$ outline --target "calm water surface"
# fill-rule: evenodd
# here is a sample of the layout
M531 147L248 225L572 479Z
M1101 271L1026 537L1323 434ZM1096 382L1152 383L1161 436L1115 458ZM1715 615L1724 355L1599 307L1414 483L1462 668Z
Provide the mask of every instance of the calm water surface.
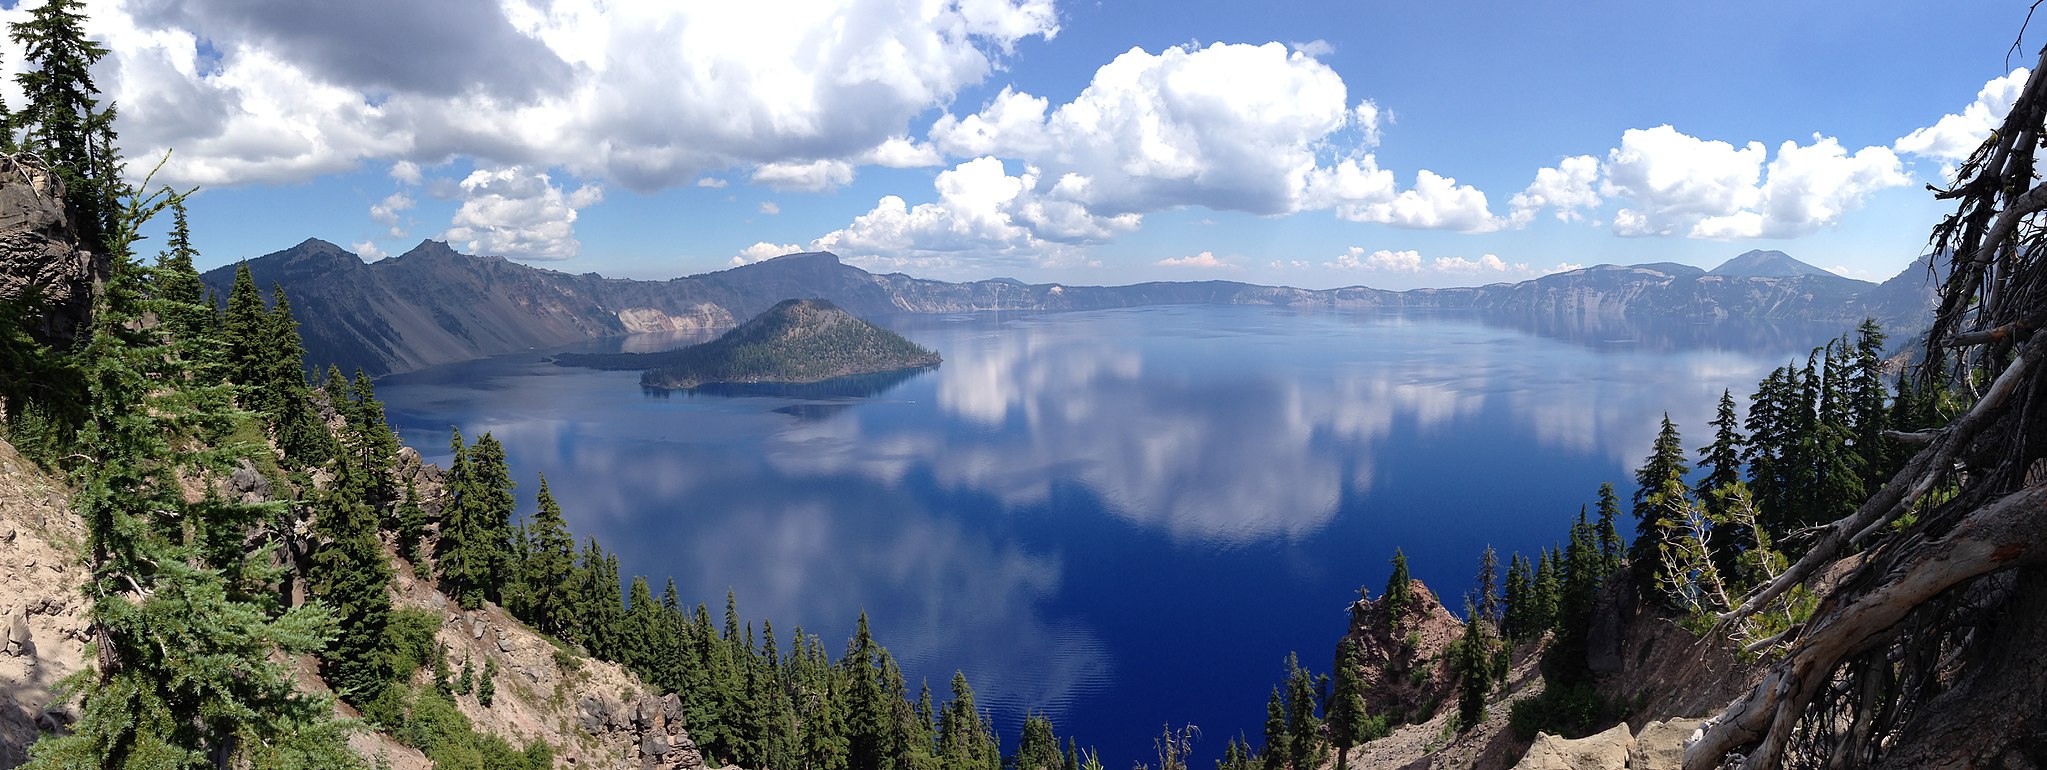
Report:
M1383 588L1394 547L1406 550L1416 576L1454 597L1468 587L1484 546L1528 552L1553 543L1603 480L1623 489L1667 409L1692 446L1708 443L1707 423L1722 387L1742 396L1769 370L1839 331L1831 328L1534 324L1452 316L1355 314L1248 307L1168 307L1064 314L898 318L888 324L946 357L941 369L827 389L665 396L640 390L635 373L555 368L536 351L387 378L378 388L405 440L445 465L450 425L471 437L489 431L506 444L525 513L543 471L578 536L593 534L619 554L623 571L675 579L685 600L719 606L730 587L747 619L770 618L783 638L798 625L839 649L862 608L911 678L942 692L953 670L962 668L1010 734L1025 711L1044 712L1115 766L1150 757L1151 739L1165 723L1202 726L1201 763L1218 754L1227 736L1261 730L1264 700L1290 650L1324 672L1359 584ZM677 338L606 340L583 349L663 349Z

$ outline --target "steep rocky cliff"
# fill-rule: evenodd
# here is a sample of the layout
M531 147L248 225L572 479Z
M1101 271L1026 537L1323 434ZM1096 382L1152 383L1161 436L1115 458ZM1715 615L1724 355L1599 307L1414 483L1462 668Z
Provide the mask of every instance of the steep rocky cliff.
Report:
M104 281L110 266L105 257L77 247L63 200L65 192L62 180L30 155L0 155L0 305L23 304L23 325L38 341L60 347L68 346L89 317L95 289Z
M291 297L311 363L384 374L494 354L558 346L596 337L648 331L722 331L787 299L824 298L861 317L914 313L1084 310L1172 304L1217 304L1480 311L1562 321L1632 317L1709 321L1731 318L1838 322L1847 326L1870 314L1889 326L1923 317L1926 297L1906 291L1882 292L1878 286L1825 273L1790 276L1722 276L1679 265L1598 266L1521 282L1478 287L1394 292L1362 287L1321 290L1261 286L1227 281L1147 283L1113 287L1029 284L1006 280L953 283L866 272L827 253L796 254L717 272L665 281L612 280L590 273L575 275L525 266L499 258L458 255L445 244L428 240L403 255L367 264L333 244L311 239L298 246L246 262L259 286L283 285ZM233 266L208 272L204 279L223 298L233 282Z

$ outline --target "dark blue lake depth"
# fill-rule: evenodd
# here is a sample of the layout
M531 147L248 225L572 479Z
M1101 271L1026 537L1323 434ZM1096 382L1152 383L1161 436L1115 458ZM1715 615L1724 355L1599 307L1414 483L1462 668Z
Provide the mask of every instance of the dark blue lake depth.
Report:
M1252 307L1170 307L1066 314L894 318L888 324L946 357L940 369L825 389L665 396L640 390L636 374L553 367L536 351L387 378L377 387L405 441L445 465L450 425L472 438L488 430L506 445L526 513L543 471L573 528L619 552L623 572L675 579L685 600L720 607L729 587L749 620L771 619L784 641L797 625L840 650L862 608L909 676L941 693L955 668L966 671L982 704L995 712L1010 742L1025 710L1044 713L1115 767L1151 757L1151 740L1164 724L1201 726L1198 763L1219 755L1227 736L1260 732L1265 698L1290 650L1325 673L1359 585L1382 589L1395 546L1409 554L1414 574L1459 604L1485 545L1528 553L1554 542L1603 480L1629 494L1631 474L1668 410L1691 447L1708 443L1707 423L1722 387L1744 396L1765 373L1841 330L1747 325L1533 324L1458 316L1353 314ZM661 349L677 339L608 340L585 349Z

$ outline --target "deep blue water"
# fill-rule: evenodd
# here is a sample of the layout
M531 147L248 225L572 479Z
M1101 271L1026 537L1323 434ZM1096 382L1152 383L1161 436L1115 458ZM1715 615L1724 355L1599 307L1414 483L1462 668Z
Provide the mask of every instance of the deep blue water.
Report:
M1202 763L1239 731L1255 736L1288 651L1325 672L1359 585L1382 589L1395 546L1405 549L1415 575L1459 603L1485 545L1526 553L1554 542L1603 480L1627 484L1666 409L1696 447L1723 387L1743 397L1766 372L1840 330L1810 327L1520 323L1458 316L1354 314L1248 307L1170 307L1066 314L894 318L889 325L946 357L940 369L827 390L689 395L642 392L635 373L556 368L536 351L387 378L377 387L405 441L445 464L450 425L472 438L488 430L506 445L525 512L544 471L573 528L617 550L624 572L674 578L686 600L719 606L730 587L747 619L770 618L785 641L797 625L840 649L862 608L911 678L942 692L954 669L966 670L981 702L1012 727L1026 710L1046 713L1114 767L1151 756L1151 739L1165 723L1203 728ZM583 349L662 349L686 339L603 340Z

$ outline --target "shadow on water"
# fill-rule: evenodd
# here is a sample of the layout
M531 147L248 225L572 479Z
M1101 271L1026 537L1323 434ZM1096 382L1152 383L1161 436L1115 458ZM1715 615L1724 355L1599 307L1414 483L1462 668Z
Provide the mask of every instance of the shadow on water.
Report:
M811 383L707 383L690 389L675 390L642 386L642 391L647 397L658 399L701 396L723 398L758 397L784 398L829 401L862 399L880 396L920 375L938 368L934 366L849 376ZM798 414L785 408L774 411L792 414Z

